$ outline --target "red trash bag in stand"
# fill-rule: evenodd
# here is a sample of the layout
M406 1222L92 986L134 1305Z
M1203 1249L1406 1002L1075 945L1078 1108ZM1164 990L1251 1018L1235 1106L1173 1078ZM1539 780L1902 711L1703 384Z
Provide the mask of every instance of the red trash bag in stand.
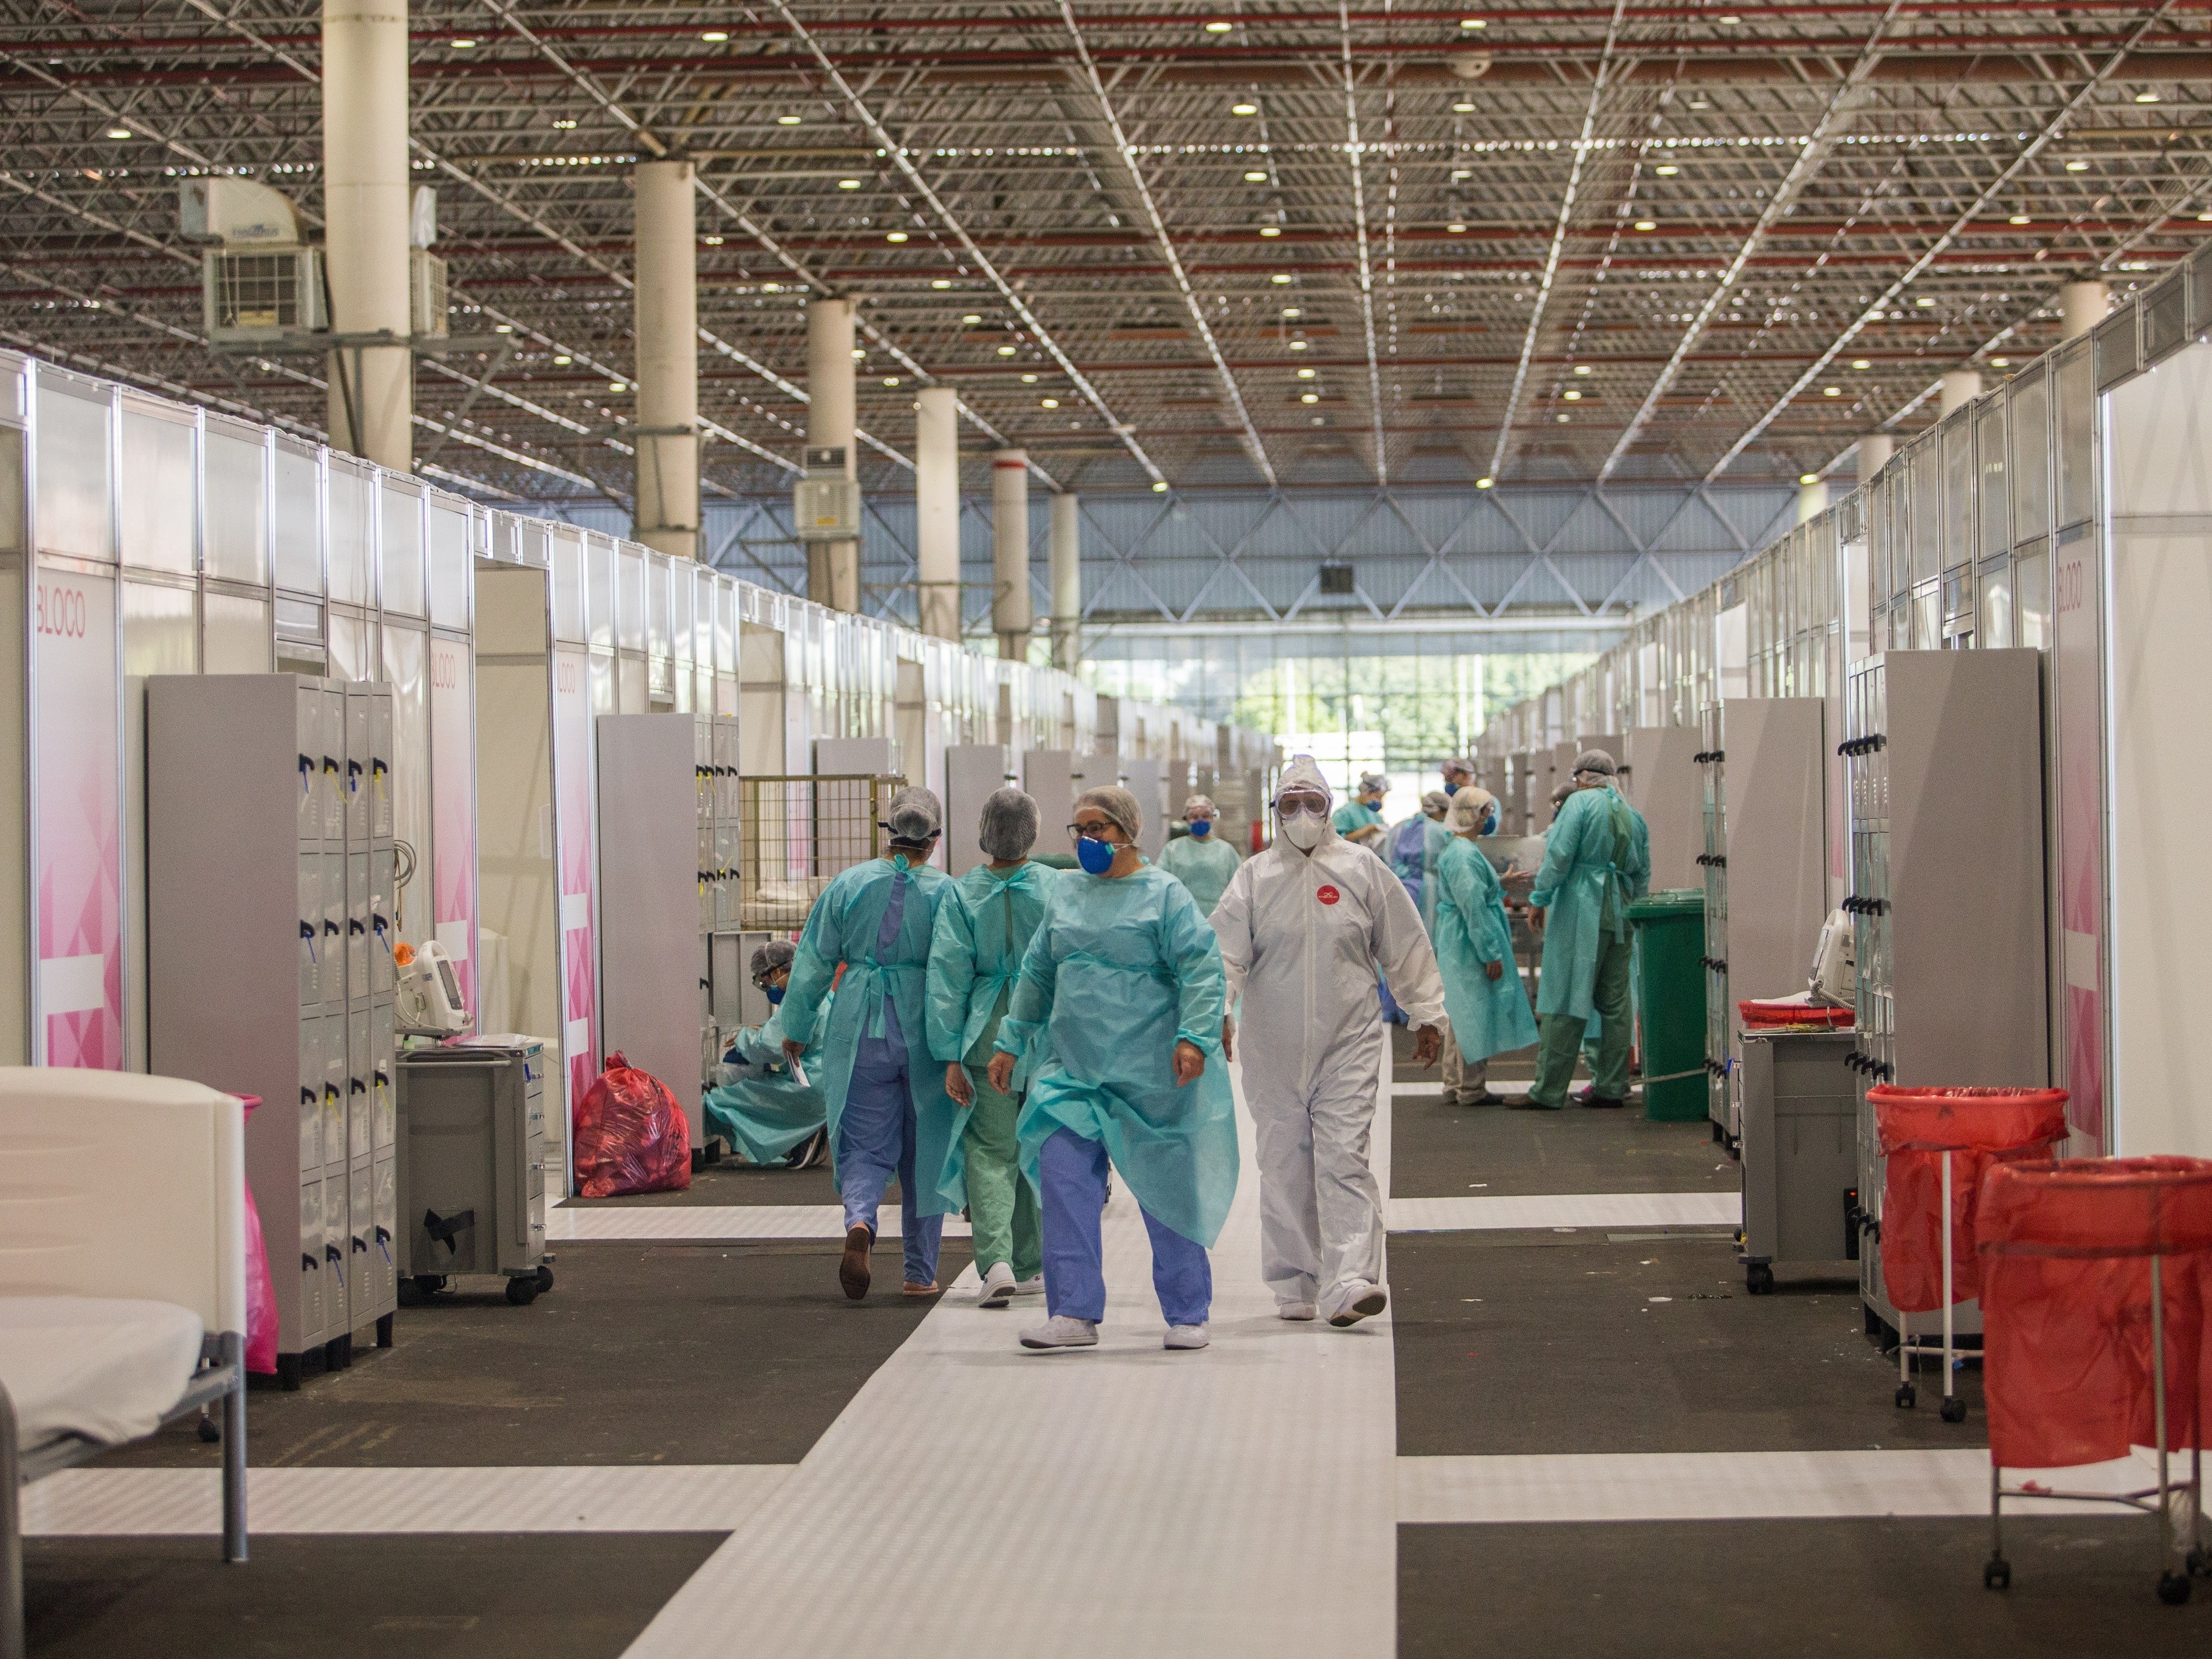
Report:
M685 1113L665 1083L649 1073L629 1066L622 1052L607 1055L605 1070L592 1083L577 1109L573 1144L580 1196L592 1199L687 1189L690 1183L690 1125Z
M249 1182L245 1192L244 1221L246 1292L246 1368L249 1372L270 1375L276 1373L278 1336L278 1318L273 1283L257 1204ZM249 1120L262 1101L258 1095L240 1095L245 1119Z

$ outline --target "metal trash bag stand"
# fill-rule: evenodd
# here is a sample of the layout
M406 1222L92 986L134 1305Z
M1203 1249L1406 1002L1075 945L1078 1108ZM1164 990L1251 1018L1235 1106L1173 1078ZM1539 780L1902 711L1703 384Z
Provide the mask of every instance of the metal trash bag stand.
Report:
M1939 1413L1945 1422L1962 1422L1966 1415L1964 1403L1955 1394L1956 1369L1967 1356L1955 1345L1953 1150L1942 1150L1941 1185L1942 1214L1941 1226L1942 1295L1941 1351L1943 1403ZM1894 1403L1902 1410L1917 1405L1917 1387L1913 1375L1914 1357L1932 1351L1925 1333L1916 1337L1907 1327L1912 1315L1899 1309L1899 1385ZM1978 1362L1981 1356L1977 1351L1971 1356Z
M2162 1602L2178 1607L2190 1600L2193 1579L2208 1571L2208 1534L2203 1509L2203 1485L2201 1448L2191 1447L2191 1479L2177 1485L2171 1478L2168 1433L2162 1253L2149 1254L2154 1424L2157 1479L2155 1485L2130 1492L2116 1494L2003 1485L2003 1467L1992 1461L1990 1486L1991 1557L1984 1568L1984 1588L2002 1589L2009 1588L2011 1566L2003 1552L2002 1502L2006 1497L2113 1503L2157 1516L2160 1530L2161 1574L2157 1590ZM2177 1539L2175 1496L2189 1494L2190 1539Z

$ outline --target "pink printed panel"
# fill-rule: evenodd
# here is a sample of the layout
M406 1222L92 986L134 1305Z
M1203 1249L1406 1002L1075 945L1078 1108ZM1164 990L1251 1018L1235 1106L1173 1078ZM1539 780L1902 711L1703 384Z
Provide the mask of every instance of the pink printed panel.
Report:
M471 651L467 643L432 636L429 650L435 935L457 964L465 1006L476 1014L477 858L473 740L473 682Z
M43 568L37 574L34 762L39 865L37 875L39 1029L33 1034L33 1062L58 1066L119 1069L124 1064L115 590L110 578Z
M586 651L562 647L556 651L553 735L556 753L565 1028L562 1036L571 1108L587 1089L599 1070L596 1024L596 955L592 916L595 859L592 775L592 711Z

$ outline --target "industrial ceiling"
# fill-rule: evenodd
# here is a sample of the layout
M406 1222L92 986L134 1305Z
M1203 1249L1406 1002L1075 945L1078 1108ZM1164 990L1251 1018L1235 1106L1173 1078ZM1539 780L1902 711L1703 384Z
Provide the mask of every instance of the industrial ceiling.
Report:
M974 446L1022 445L1054 482L1086 491L1437 484L1770 485L1838 466L1860 433L1916 430L1943 369L1978 366L1992 380L2057 340L2057 290L2066 280L2148 281L2212 223L2203 104L2212 82L2212 0L1498 5L1459 9L1091 0L1008 4L782 0L747 7L481 1L413 10L412 128L416 178L435 186L459 332L505 334L513 350L422 360L417 460L490 498L627 496L633 162L687 154L700 166L702 399L709 490L750 497L786 490L803 445L807 296L864 296L860 418L871 489L910 488L913 388L935 380L958 389ZM179 234L177 179L208 170L248 174L287 192L319 223L319 16L264 0L23 3L0 26L6 125L3 338L17 346L283 425L321 430L323 360L214 352L204 338L198 251Z

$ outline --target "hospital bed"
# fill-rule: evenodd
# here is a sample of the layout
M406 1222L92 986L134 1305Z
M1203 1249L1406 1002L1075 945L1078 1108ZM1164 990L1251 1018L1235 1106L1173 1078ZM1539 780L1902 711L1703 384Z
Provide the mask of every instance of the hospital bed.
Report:
M242 1103L196 1083L131 1073L0 1067L0 1659L20 1659L24 1650L20 1491L24 1485L219 1404L222 1409L224 1557L246 1559L245 1194Z

